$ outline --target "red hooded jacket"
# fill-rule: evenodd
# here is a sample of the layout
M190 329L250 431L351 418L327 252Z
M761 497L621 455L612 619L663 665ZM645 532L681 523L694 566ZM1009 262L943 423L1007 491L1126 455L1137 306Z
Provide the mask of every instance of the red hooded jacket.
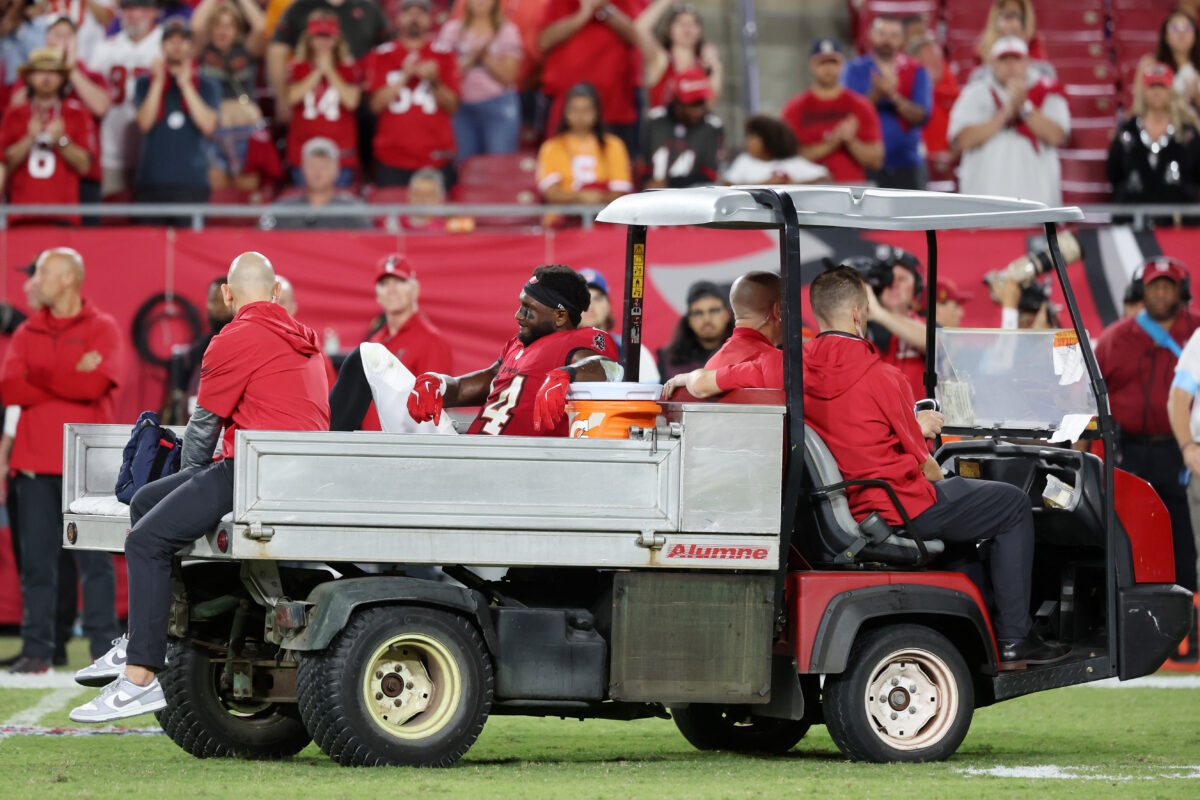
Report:
M328 430L330 412L328 402L329 387L324 360L314 331L293 318L278 304L262 301L246 304L210 343L203 357L197 405L226 420L222 454L226 458L234 457L234 438L237 430Z
M5 404L21 406L22 412L10 460L10 469L50 475L62 475L64 423L115 423L115 394L124 369L124 356L121 332L113 318L84 300L81 312L70 318L54 318L46 308L31 317L14 332L0 375L0 396ZM85 354L92 351L99 353L102 360L94 370L78 371L77 366Z
M913 394L908 380L897 368L884 363L873 343L856 336L834 332L824 333L804 345L804 420L823 438L838 463L844 479L881 479L890 483L911 519L937 502L934 486L925 476L920 466L929 458L929 450L915 415ZM848 487L847 497L853 517L860 520L874 510L892 525L903 522L884 490L874 487Z

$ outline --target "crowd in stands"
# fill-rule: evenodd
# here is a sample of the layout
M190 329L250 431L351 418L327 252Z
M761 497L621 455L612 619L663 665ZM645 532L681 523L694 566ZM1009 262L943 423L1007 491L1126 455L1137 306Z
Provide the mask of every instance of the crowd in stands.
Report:
M1172 8L1153 1L1158 40L1124 9L1127 0L1071 0L1062 9L1043 3L1050 30L1038 30L1033 0L914 0L909 16L887 14L896 3L849 0L860 24L857 55L835 38L796 44L808 50L811 86L776 111L747 119L739 154L726 154L724 127L714 110L723 90L724 67L696 9L667 0L5 0L0 17L0 140L9 203L196 202L246 196L291 205L355 204L373 189L392 202L409 199L415 176L431 187L430 169L439 173L441 200L512 201L512 187L490 195L455 189L462 170L474 158L527 153L530 193L519 201L595 205L635 189L725 183L833 182L1021 196L1054 204L1083 200L1187 203L1200 198L1200 157L1196 123L1200 92L1200 46L1193 0ZM1081 64L1127 91L1119 114L1096 85L1076 86ZM1080 169L1112 186L1103 198L1075 187ZM332 227L342 218L323 213L291 218L289 225ZM280 227L283 215L266 215L263 227ZM308 187L309 172L320 173L321 186ZM333 188L325 186L332 150ZM1070 30L1076 11L1084 28Z

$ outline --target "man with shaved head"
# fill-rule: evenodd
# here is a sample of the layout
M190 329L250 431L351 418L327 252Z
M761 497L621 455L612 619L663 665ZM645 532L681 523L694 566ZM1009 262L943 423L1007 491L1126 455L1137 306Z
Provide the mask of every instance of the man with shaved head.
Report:
M232 261L222 293L235 316L209 344L202 361L197 406L185 431L180 473L147 484L134 495L130 508L132 527L126 541L130 599L129 631L103 656L75 676L82 684L106 686L99 697L71 711L70 718L78 722L104 722L162 709L166 704L156 673L164 667L170 599L171 561L177 552L214 528L233 507L233 462L236 430L326 430L329 424L328 382L315 331L295 321L278 302L280 287L271 263L261 253L247 252ZM213 460L221 427L225 427L221 456Z
M781 281L779 275L770 272L752 271L736 279L730 290L730 303L735 317L733 334L709 360L704 368L674 376L663 387L663 397L668 398L678 388L685 386L692 395L701 398L741 388L783 388L783 353L778 349L783 340L783 325L781 315Z
M18 509L17 529L22 555L20 574L23 606L21 655L9 670L21 674L49 672L54 655L56 609L62 530L63 423L115 423L115 394L124 373L122 335L114 319L80 296L85 267L81 255L71 248L55 248L42 252L25 287L30 299L40 309L15 331L0 374L0 393L7 404L21 406L22 412L9 462ZM74 558L82 584L84 603L83 625L94 658L103 653L120 630L115 610L115 574L111 557L100 552L75 551Z

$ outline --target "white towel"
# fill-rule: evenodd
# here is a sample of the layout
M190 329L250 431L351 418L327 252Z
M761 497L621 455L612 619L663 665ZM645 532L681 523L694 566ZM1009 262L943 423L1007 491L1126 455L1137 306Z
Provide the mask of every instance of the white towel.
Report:
M364 343L359 346L364 373L368 381L383 431L398 433L428 433L455 434L453 423L444 411L439 422L436 426L431 422L417 423L410 415L407 408L408 398L415 385L415 377L402 362L383 345L378 343Z

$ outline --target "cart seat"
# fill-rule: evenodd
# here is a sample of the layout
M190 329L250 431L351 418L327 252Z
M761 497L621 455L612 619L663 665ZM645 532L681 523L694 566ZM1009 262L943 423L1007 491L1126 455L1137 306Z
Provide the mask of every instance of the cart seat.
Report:
M840 565L867 562L883 562L891 565L910 566L917 564L920 558L920 552L915 542L894 526L887 526L893 532L879 543L872 543L871 538L851 514L844 489L839 489L822 496L813 496L810 502L817 524L817 530L822 552L811 553L819 563ZM819 435L806 423L805 428L805 465L810 488L819 488L841 483L844 479L833 455ZM930 556L941 554L945 545L938 539L925 539L924 544Z

